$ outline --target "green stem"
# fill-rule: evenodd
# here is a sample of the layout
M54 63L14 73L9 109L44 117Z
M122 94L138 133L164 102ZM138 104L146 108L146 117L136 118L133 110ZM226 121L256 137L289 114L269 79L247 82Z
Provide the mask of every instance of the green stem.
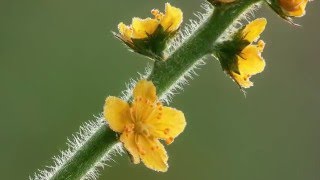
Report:
M80 150L76 152L72 158L53 175L52 180L70 180L79 179L87 174L87 173L92 167L95 163L99 161L104 157L106 153L108 153L113 149L117 142L116 134L109 128L104 125L96 131L86 143L82 146Z
M157 88L157 94L160 96L164 95L177 81L181 77L200 59L211 52L213 45L226 30L240 15L254 4L263 0L239 0L234 3L220 6L215 8L214 12L201 27L193 33L191 37L164 62L158 61L155 64L152 72L148 79L153 81L153 82ZM56 171L51 179L57 180L78 179L87 174L95 164L99 161L114 148L117 142L116 133L110 130L106 125L102 125L84 144L61 168Z

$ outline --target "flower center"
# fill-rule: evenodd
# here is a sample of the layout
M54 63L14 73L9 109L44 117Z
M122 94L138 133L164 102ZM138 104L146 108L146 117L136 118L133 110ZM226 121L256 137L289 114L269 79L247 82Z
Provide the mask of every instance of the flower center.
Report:
M159 119L161 118L162 104L159 102L153 102L145 98L141 97L136 97L133 102L130 109L131 118L134 124L134 131L137 133L144 135L148 137L150 136L150 129L152 128L149 122L155 119Z

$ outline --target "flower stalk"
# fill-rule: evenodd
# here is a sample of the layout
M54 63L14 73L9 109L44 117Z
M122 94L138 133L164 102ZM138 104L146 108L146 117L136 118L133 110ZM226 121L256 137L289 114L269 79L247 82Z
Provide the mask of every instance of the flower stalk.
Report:
M177 49L164 61L156 60L150 75L147 79L153 82L157 90L157 95L163 100L169 91L179 84L179 79L184 77L187 72L205 56L213 53L214 47L218 41L228 29L231 26L247 11L254 7L255 4L262 2L262 0L238 0L234 2L226 4L221 4L215 7L213 12L198 29L195 30L187 40L183 42L179 48ZM117 147L118 139L118 135L108 127L107 123L101 123L99 128L94 132L92 132L91 136L74 152L72 156L60 164L58 168L53 168L53 172L47 172L37 176L33 179L50 179L54 180L81 179L81 178L86 179L89 172L105 157L113 150Z

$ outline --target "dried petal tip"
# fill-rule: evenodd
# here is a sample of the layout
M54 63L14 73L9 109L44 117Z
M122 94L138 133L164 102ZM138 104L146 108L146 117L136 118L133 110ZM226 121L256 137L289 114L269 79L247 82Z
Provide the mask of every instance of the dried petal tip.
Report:
M156 89L151 81L141 80L136 85L133 91L134 100L132 103L128 103L116 97L108 97L105 104L104 113L105 118L111 129L119 133L120 133L120 140L126 149L131 155L133 163L137 164L141 161L149 168L155 170L155 171L166 172L168 168L168 163L167 165L168 158L166 150L159 140L164 140L168 144L172 143L174 139L181 133L182 133L186 125L185 118L183 112L177 110L172 108L163 106L156 95Z

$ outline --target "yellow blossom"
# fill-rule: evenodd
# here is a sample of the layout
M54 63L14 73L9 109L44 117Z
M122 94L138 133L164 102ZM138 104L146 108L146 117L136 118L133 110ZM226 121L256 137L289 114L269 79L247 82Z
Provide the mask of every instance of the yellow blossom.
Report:
M260 18L251 22L238 32L234 38L234 40L229 41L222 45L222 52L227 52L226 54L222 54L218 55L223 68L233 79L240 87L244 88L248 88L254 85L250 80L251 76L262 72L265 66L265 62L261 55L263 51L265 44L261 39L256 44L255 42L259 39L260 35L264 30L267 22L265 18Z
M155 9L150 12L154 15L154 18L149 18L143 19L137 18L133 18L131 26L128 26L121 22L118 26L119 32L122 38L127 41L132 41L132 39L141 39L148 38L151 34L152 36L159 27L160 27L164 28L162 30L167 33L171 33L174 32L179 29L183 19L183 15L182 11L178 8L172 6L168 3L166 3L165 6L165 12L164 14L159 11L160 10Z
M250 80L251 76L262 72L263 71L265 66L265 62L261 56L261 52L263 51L264 47L264 41L260 40L257 45L249 45L243 49L239 55L237 55L237 66L239 74L231 71L230 74L233 78L241 87L246 88L253 86L253 84Z
M253 84L250 80L250 76L263 72L265 65L265 61L261 56L261 52L263 51L265 44L262 40L259 40L257 44L252 43L258 39L259 39L260 35L264 30L267 23L266 19L260 18L251 22L241 31L242 39L250 43L237 55L236 60L237 65L236 65L238 72L232 72L234 71L228 72L231 76L241 87L246 88L253 86Z
M278 0L278 2L283 12L286 16L296 17L300 17L304 15L305 13L305 9L307 4L309 0Z
M171 144L175 138L184 130L186 123L183 112L177 110L169 107L164 106L159 101L156 94L156 89L152 82L145 80L139 81L134 89L133 94L134 100L130 104L116 97L107 97L104 109L104 116L110 127L114 131L120 133L120 140L132 157L133 163L137 164L141 161L149 168L154 170L163 172L167 171L168 167L167 161L168 157L163 145L160 143L159 139L164 140L167 144Z

